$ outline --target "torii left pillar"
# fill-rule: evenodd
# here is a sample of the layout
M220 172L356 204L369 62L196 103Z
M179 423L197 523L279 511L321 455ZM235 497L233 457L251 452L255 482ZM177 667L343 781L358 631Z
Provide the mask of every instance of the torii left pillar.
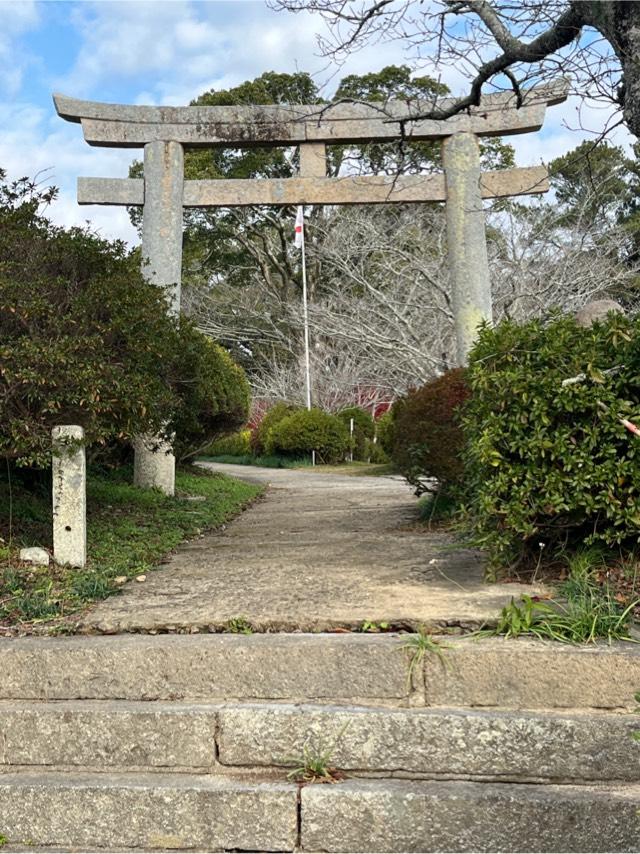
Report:
M180 311L182 248L184 167L184 153L182 145L176 142L153 141L144 146L144 196L142 238L142 272L147 280L164 288L168 304L168 311L177 321ZM138 486L149 488L154 487L169 495L175 495L175 459L170 443L160 437L140 436L135 441L134 483Z

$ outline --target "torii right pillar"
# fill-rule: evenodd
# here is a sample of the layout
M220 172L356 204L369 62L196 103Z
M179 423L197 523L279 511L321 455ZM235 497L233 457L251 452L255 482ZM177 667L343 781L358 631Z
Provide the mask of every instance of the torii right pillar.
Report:
M452 293L452 304L455 322L457 362L460 366L467 364L469 353L475 341L479 325L484 321L492 322L492 301L486 238L485 219L480 182L480 156L478 140L474 133L464 131L454 134L444 139L442 146L442 155L446 186L446 206L448 260Z

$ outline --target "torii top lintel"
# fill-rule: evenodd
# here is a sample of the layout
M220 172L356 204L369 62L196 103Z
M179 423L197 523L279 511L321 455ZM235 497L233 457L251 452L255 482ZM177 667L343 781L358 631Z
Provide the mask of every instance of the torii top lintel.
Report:
M379 103L364 102L309 105L263 105L160 107L111 104L73 99L59 94L53 96L57 113L65 120L81 123L86 141L93 146L133 148L155 141L174 141L188 147L297 145L304 142L333 143L381 141L408 138L417 141L440 139L461 131L468 131L480 136L510 135L538 130L542 126L547 106L565 101L568 91L568 81L560 80L554 83L525 90L518 99L513 92L484 95L480 104L445 120L410 118L434 109L434 103L416 100ZM443 108L449 107L452 99L441 99L436 106Z

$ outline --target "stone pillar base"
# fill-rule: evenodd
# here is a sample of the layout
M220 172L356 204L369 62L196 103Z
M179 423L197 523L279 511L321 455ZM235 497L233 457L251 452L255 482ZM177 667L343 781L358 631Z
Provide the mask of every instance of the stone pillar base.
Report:
M135 439L134 444L134 484L139 487L146 488L157 488L165 494L171 496L175 495L175 458L172 452L170 443L157 437L142 436Z

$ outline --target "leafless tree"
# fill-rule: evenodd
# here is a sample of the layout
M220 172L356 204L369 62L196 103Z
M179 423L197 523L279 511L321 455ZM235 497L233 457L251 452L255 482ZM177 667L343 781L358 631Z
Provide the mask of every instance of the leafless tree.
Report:
M454 338L442 207L425 205L333 208L315 224L313 242L307 247L315 284L309 311L312 344L311 361L315 403L331 411L355 403L388 401L453 365ZM506 316L519 322L548 314L552 310L574 311L593 298L612 297L631 305L640 265L631 263L624 243L630 239L623 227L593 219L593 199L586 192L568 220L565 209L543 202L528 206L499 203L488 211L489 254L496 322ZM303 320L300 296L295 290L287 299L258 272L250 287L236 288L223 281L187 290L188 308L201 328L219 340L233 344L246 353L255 397L304 402ZM293 271L300 260L292 247L290 262Z
M441 73L444 66L452 66L469 80L468 94L443 107L436 102L416 105L416 117L445 119L479 103L481 94L487 85L495 89L513 89L519 98L523 85L567 74L573 81L574 91L584 97L605 99L619 109L628 128L638 138L640 133L640 3L635 0L458 0L426 0L418 3L411 0L268 0L273 8L296 12L304 10L319 13L328 24L328 35L319 39L322 52L336 60L370 42L399 39L420 66Z

